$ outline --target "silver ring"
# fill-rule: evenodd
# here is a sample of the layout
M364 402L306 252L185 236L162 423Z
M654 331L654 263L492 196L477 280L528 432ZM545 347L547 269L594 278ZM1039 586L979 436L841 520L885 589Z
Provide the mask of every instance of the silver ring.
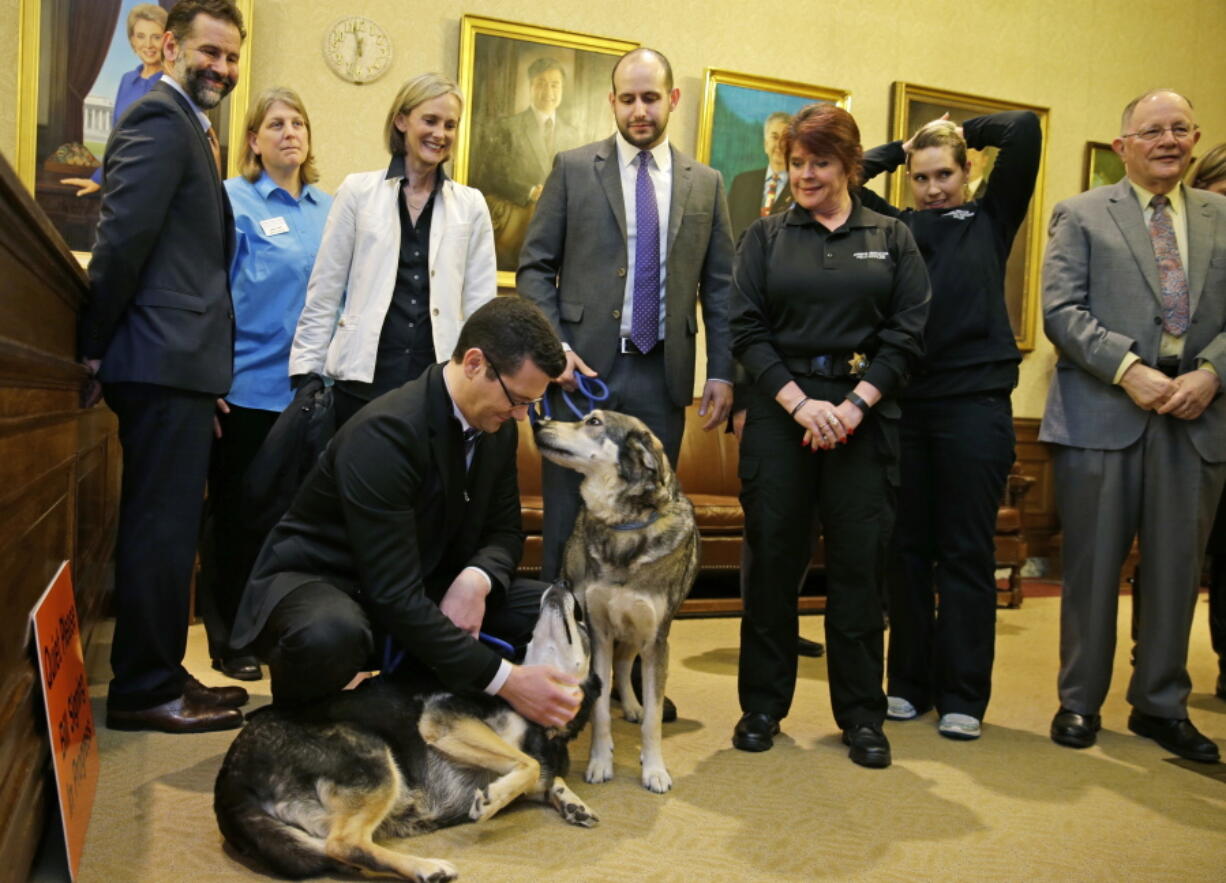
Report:
M828 412L826 416L827 422L831 425L835 425L841 423L837 416L832 412Z

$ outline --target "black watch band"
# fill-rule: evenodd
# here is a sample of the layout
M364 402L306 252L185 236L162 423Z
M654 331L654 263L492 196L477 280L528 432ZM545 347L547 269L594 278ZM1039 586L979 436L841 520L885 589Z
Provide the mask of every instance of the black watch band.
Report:
M845 401L851 402L855 406L867 417L870 407L867 402L853 391L849 391L844 397Z

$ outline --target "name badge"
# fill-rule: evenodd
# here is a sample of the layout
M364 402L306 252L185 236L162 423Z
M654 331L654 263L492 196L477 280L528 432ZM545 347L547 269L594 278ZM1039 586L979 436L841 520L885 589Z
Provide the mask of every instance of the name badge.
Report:
M289 231L289 227L284 217L276 217L274 218L266 219L259 222L264 234L270 236L281 234Z

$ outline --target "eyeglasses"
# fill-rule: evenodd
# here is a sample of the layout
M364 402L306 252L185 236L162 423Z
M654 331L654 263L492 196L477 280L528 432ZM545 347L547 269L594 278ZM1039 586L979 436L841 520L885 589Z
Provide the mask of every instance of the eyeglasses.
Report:
M1190 126L1186 124L1176 124L1168 127L1153 126L1131 133L1125 133L1121 138L1134 137L1146 142L1156 141L1168 130L1176 140L1185 140L1200 128L1194 125Z
M512 408L533 408L543 401L543 396L533 399L525 401L516 400L511 394L501 377L500 373L493 363L487 358L487 363L493 372L507 399Z

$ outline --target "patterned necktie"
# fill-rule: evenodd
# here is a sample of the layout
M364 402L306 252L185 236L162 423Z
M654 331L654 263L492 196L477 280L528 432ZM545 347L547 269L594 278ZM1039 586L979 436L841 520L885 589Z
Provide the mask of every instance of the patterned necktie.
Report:
M660 267L659 220L654 188L648 172L651 155L649 151L640 151L636 186L635 216L636 224L635 273L630 341L643 353L649 352L659 340L660 296Z
M769 180L763 204L759 214L763 217L769 216L778 192L778 186L780 173L769 173Z
M1186 332L1189 324L1189 290L1187 278L1182 264L1172 220L1167 208L1169 201L1166 196L1158 195L1152 198L1150 205L1153 210L1149 228L1160 275L1164 321L1163 330L1174 336L1181 336Z
M205 133L208 139L219 176L224 178L222 167L219 141L214 127L210 126Z

